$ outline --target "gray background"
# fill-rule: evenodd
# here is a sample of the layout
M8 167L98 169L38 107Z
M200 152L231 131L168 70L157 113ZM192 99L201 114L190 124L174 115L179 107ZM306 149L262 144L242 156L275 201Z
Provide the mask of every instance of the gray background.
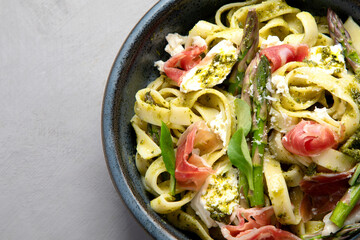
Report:
M149 235L143 230L127 209L115 190L110 179L104 159L101 138L101 104L108 73L119 49L129 33L138 21L157 1L153 0L0 0L0 142L0 239L130 239L150 239Z

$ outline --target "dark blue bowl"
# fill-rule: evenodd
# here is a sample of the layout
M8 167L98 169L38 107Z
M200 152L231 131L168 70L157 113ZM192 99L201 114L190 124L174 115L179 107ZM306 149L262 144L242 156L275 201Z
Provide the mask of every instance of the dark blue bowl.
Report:
M198 20L211 20L217 9L223 5L235 1L223 0L161 0L144 16L129 35L116 58L109 76L104 96L102 114L102 132L103 146L108 168L115 187L131 211L137 219L152 236L157 239L194 239L193 235L186 234L176 229L165 221L149 207L151 197L144 188L134 162L136 143L135 135L130 124L130 120L134 113L133 109L136 92L155 79L159 73L153 66L154 61L161 59L165 61L168 56L163 50L166 44L165 37L168 33L176 32L185 35L195 25ZM343 17L351 15L358 23L360 16L360 0L287 0L288 4L309 11L314 14L326 15L326 9L330 7Z

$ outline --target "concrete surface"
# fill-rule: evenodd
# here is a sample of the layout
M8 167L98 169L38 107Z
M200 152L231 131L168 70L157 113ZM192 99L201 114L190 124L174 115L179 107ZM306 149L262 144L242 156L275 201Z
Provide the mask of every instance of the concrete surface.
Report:
M151 239L131 215L113 187L104 159L101 140L101 104L107 78L114 59L125 38L138 21L157 1L153 0L10 0L0 0L0 112L0 239L56 240L84 239L88 240L129 239Z

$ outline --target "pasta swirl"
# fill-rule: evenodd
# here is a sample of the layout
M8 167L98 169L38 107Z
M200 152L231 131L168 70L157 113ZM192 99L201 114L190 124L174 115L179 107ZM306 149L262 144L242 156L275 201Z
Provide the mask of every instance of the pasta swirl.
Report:
M166 62L159 61L155 63L161 75L136 93L134 109L135 114L131 120L136 136L136 149L135 162L146 190L151 194L150 207L177 228L195 233L202 239L220 238L239 239L261 236L289 239L307 238L306 234L320 235L326 221L318 220L333 209L326 209L328 203L317 202L326 198L332 205L339 192L326 192L328 177L339 191L347 188L333 180L338 176L347 178L356 164L355 158L338 147L349 139L358 141L360 90L359 73L346 67L346 52L340 44L335 45L326 17L314 16L310 13L288 5L284 0L251 0L222 6L216 13L214 22L199 20L185 37L176 33L167 35L168 46L164 48L172 57ZM360 49L359 27L350 17L345 26L354 37L353 46ZM319 181L323 185L319 190L316 185ZM328 195L321 195L323 190Z
M344 135L348 137L354 133L357 128L360 118L358 107L351 95L353 90L359 90L359 84L353 81L349 75L345 74L341 77L337 78L324 72L320 69L308 67L303 63L288 63L274 73L274 77L283 78L285 89L283 93L276 93L272 96L277 99L273 104L274 109L291 117L311 119L328 126L336 131L340 136ZM326 93L330 93L334 99L334 103L330 108L324 100ZM320 110L314 104L319 103L324 107ZM315 110L309 110L310 107L315 107ZM344 133L342 131L345 129Z

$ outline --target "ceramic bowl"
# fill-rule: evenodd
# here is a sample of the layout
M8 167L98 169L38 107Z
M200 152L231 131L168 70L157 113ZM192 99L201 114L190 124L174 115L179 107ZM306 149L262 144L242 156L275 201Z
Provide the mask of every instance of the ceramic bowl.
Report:
M155 239L193 239L193 236L176 229L165 221L149 207L151 196L146 192L134 162L136 143L136 136L130 124L130 120L134 114L133 106L134 106L136 92L155 79L159 74L153 62L160 59L165 60L169 57L163 50L166 44L165 35L175 32L185 35L195 25L198 20L212 20L217 9L223 5L232 2L227 0L161 0L152 8L146 14L134 28L121 48L116 58L109 76L103 100L102 119L102 134L104 151L109 171L115 187L128 207L136 218ZM360 2L353 0L287 0L288 4L319 15L326 15L326 10L329 6L345 19L350 14L358 23L360 15Z

